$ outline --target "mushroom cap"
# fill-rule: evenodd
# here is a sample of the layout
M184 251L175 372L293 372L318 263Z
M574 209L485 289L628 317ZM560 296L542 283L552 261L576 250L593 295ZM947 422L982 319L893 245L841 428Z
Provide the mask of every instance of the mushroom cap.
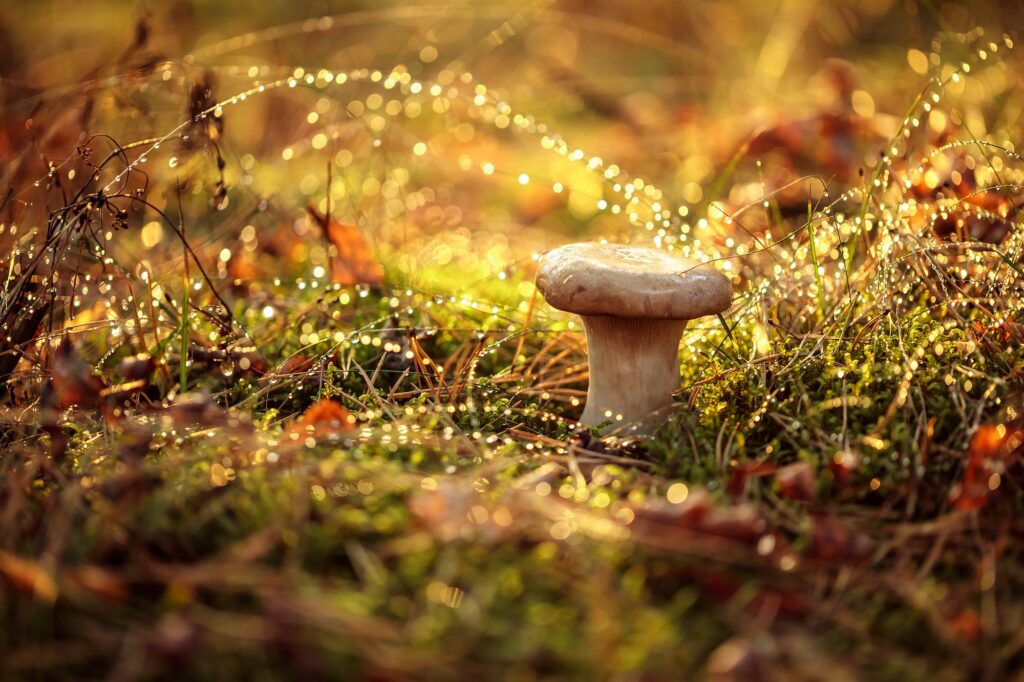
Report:
M731 305L732 287L727 278L709 265L657 249L633 246L591 243L577 243L556 248L546 254L541 260L536 282L549 304L558 309L582 315L598 315L633 318L688 320L726 310Z

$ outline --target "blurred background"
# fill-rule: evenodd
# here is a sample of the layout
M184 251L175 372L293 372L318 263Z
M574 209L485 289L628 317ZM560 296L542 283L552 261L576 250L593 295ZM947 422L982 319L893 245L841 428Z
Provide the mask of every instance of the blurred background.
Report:
M168 209L180 181L185 199L222 210L215 220L186 210L211 263L227 248L228 275L319 274L331 255L307 237L316 232L307 205L357 226L393 281L442 290L509 273L539 250L582 236L683 241L699 256L723 256L772 221L750 215L742 228L718 224L700 233L699 218L717 219L778 189L780 213L806 214L806 202L846 191L873 167L930 78L945 79L950 102L927 112L895 156L911 161L965 128L978 138L1016 140L1023 101L1012 89L1019 60L1005 49L979 60L977 50L1020 22L1020 3L937 3L906 0L726 2L458 2L424 5L384 2L245 3L176 1L163 3L77 2L9 3L0 11L2 94L0 156L7 159L3 180L18 193L4 207L6 223L41 222L55 198L26 190L53 164L75 163L75 146L102 132L112 139L90 142L95 154L133 143L125 158L136 160L155 140L166 140L140 163L153 207ZM111 248L159 263L177 252L151 214L135 206L133 234ZM971 78L947 82L969 56L976 66ZM226 103L201 123L181 124L219 103Z

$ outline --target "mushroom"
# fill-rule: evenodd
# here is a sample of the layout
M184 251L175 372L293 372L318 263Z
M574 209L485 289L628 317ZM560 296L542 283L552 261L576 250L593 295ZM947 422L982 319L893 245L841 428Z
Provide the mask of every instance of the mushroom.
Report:
M659 249L594 243L577 243L555 248L542 258L536 280L537 287L552 307L581 315L588 347L589 383L586 404L580 422L594 426L611 419L628 422L637 433L648 432L671 406L679 384L678 343L688 320L725 311L731 304L732 288L726 277L709 266Z

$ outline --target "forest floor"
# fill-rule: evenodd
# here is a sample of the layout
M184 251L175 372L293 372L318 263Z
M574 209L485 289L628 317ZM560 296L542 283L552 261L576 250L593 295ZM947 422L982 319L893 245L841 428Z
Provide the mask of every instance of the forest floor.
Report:
M177 62L155 62L138 79L179 84L192 119L165 136L130 135L139 120L122 122L118 139L61 137L62 118L4 167L12 189L3 207L8 243L2 311L4 404L0 429L0 675L7 679L511 679L917 680L1010 679L1024 667L1024 340L1020 159L1010 146L945 133L914 151L910 133L967 70L936 70L905 115L882 123L887 150L862 172L862 156L845 157L845 140L864 135L862 115L825 113L765 131L718 165L686 212L662 212L660 191L598 158L598 207L630 222L633 237L715 262L734 282L736 297L728 312L692 322L683 335L677 408L648 440L578 425L587 384L586 349L578 320L548 307L534 286L536 244L595 237L573 206L588 181L570 175L541 191L535 165L488 193L513 195L518 228L481 235L461 227L475 212L408 162L369 184L374 166L360 161L388 104L360 94L368 109L346 109L359 126L300 172L277 162L325 148L312 129L274 155L274 175L260 176L251 155L234 155L229 135L246 98L219 94ZM411 103L474 122L478 131L517 127L571 164L574 152L484 88L436 95L401 71L346 71L346 84L392 82L406 117ZM771 154L797 159L788 180L748 203L736 200L744 167L761 189L753 159ZM343 79L288 71L272 88L317 98ZM846 185L811 193L799 164L832 170L845 162ZM59 143L65 154L32 184L33 153ZM313 184L308 200L258 192L259 183ZM367 223L367 214L416 225L421 243ZM348 184L343 200L314 190L325 166ZM965 35L977 75L988 37ZM428 149L388 137L414 160ZM142 93L138 80L122 80L115 94Z

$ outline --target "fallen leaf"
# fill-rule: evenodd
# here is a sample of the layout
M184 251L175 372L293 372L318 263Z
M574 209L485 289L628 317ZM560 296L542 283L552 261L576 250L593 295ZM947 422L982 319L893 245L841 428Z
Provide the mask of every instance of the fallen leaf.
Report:
M745 543L754 543L761 537L767 528L767 524L763 516L751 505L743 503L731 506L717 507L708 512L700 521L699 528L701 532Z
M782 493L786 498L797 501L806 502L814 501L815 493L815 473L813 465L809 462L802 460L780 468L775 474L775 478L779 485Z
M142 380L147 382L155 370L156 366L154 359L145 353L142 353L123 358L118 367L118 374L124 379L130 381L135 381Z
M104 400L112 401L118 403L137 393L144 391L149 384L144 380L134 380L115 385L104 389L100 393L100 397Z
M949 499L956 509L963 511L979 509L987 505L991 496L1000 486L1001 475L1009 463L1018 459L1024 446L1024 421L1018 420L1008 424L982 424L976 431L966 452L967 460L963 478L950 492Z
M646 522L657 524L669 524L689 530L697 529L703 520L715 507L710 495L702 488L697 488L690 491L683 503L675 504L660 499L650 500L635 509L635 516L638 526Z
M145 642L150 653L173 665L183 665L196 651L202 642L202 636L200 630L190 618L180 613L171 613L161 618L147 634Z
M331 282L342 285L363 284L378 284L383 281L384 271L374 257L360 229L354 225L341 222L320 213L312 207L308 207L307 211L324 232L329 243L336 251L331 258Z
M479 502L479 494L467 486L451 481L443 481L435 488L426 488L413 494L409 500L409 509L424 527L443 535L448 535L452 524L457 525L463 521L471 507Z
M113 572L97 566L86 565L71 570L64 577L69 584L103 598L113 601L122 602L127 598L128 590L121 578Z
M222 425L228 421L229 416L226 410L214 402L209 394L201 391L180 394L167 409L167 413L175 426L211 426Z
M317 440L354 429L355 417L338 403L330 399L322 399L310 406L300 417L289 424L285 431L283 439L290 438L294 440L301 438L312 437Z
M732 461L730 465L730 476L726 486L726 491L732 498L740 498L745 495L747 483L751 478L758 478L771 475L776 471L775 465L763 460L761 461Z
M816 515L811 518L811 544L808 552L813 556L823 561L861 563L870 558L875 544L865 535L850 528L837 517L830 515Z
M276 371L276 374L281 375L301 374L307 372L315 364L315 359L307 355L301 354L296 354L288 357Z
M58 596L58 590L57 585L52 576L35 561L17 556L4 551L0 550L0 575L16 589L29 593L41 600L51 603L55 602Z
M848 485L852 482L854 474L859 467L861 462L860 455L854 451L850 450L844 450L836 452L829 462L829 470L836 482L840 485Z
M970 608L968 608L957 612L950 616L946 620L951 631L957 638L967 642L975 642L981 634L983 626L981 618L978 612Z
M769 659L764 652L759 650L752 641L744 637L737 636L725 642L712 652L707 661L706 671L707 679L716 682L751 682L771 679L770 673L772 666Z
M53 360L51 381L59 410L74 406L91 407L100 403L101 392L106 388L103 380L93 372L91 366L82 359L73 346L70 337L65 336L56 350Z

